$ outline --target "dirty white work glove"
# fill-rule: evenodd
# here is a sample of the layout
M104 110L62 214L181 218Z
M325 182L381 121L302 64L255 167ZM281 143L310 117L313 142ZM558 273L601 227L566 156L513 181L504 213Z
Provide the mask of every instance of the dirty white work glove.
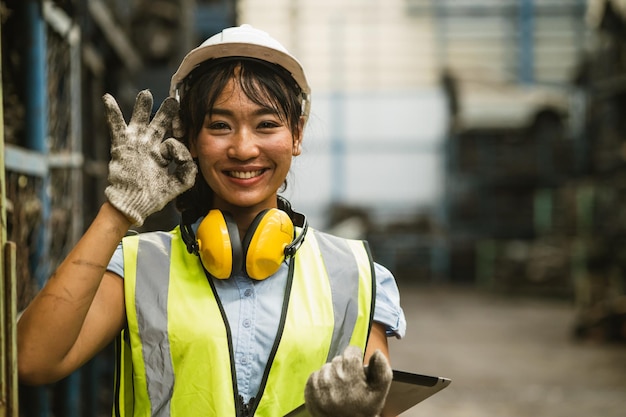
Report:
M167 132L172 129L172 120L178 114L179 104L174 98L167 97L151 121L150 118L153 102L152 94L147 90L143 90L137 96L131 119L128 126L116 101L109 93L103 97L106 110L106 119L111 133L111 160L109 164L109 185L104 191L110 203L123 213L137 226L141 226L147 216L162 209L166 204L194 184L197 168L187 148L179 141L173 138L163 139ZM172 162L175 166L169 167Z
M367 367L363 367L363 357L360 349L351 345L344 350L343 354L334 358L331 362L326 364L319 370L311 374L305 388L305 400L306 408L313 417L374 417L381 414L393 375L387 359L381 351L377 351L373 354Z

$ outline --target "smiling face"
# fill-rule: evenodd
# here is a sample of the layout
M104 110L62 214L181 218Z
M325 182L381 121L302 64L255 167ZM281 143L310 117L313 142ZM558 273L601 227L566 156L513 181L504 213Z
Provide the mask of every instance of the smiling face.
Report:
M244 211L257 213L263 209L276 207L278 190L283 184L291 166L292 157L300 154L302 141L301 128L294 134L288 124L271 105L262 105L250 99L242 89L236 71L234 77L230 79L215 101L212 108L205 116L201 127L195 138L190 141L190 149L193 157L198 159L199 168L205 180L214 193L213 207L235 213Z

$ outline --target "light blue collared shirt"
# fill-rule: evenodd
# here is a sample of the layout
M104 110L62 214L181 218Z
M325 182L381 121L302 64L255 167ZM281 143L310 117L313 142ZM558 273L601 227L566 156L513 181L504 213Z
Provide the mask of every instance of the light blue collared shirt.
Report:
M231 330L238 391L246 403L257 394L263 375L278 329L279 322L288 275L288 263L286 260L271 278L259 281L251 279L244 274L237 275L227 280L214 279L215 287L224 309ZM384 325L388 336L402 338L406 330L406 319L400 304L398 287L391 272L379 264L374 264L376 279L376 300L373 320ZM107 269L123 277L123 252L120 244L115 252Z

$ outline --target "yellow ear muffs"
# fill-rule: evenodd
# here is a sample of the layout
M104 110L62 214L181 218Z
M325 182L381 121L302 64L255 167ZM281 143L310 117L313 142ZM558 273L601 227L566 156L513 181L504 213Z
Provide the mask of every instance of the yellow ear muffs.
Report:
M249 277L258 280L266 279L277 271L285 258L285 248L293 242L295 229L293 223L288 214L282 210L274 208L259 213L252 222L242 242L239 237L239 233L237 225L229 213L218 210L211 210L200 223L197 230L197 251L203 265L212 276L219 279L226 279L238 272L245 270Z
M294 225L288 214L282 210L274 208L264 211L258 214L249 228L243 240L242 246L244 250L245 269L249 277L258 280L262 280L267 278L276 272L285 258L285 249L294 239Z
M240 271L243 259L239 232L236 224L230 215L219 210L211 210L205 217L199 225L196 233L197 237L198 253L202 263L209 273L216 278L221 279L227 279L235 272Z

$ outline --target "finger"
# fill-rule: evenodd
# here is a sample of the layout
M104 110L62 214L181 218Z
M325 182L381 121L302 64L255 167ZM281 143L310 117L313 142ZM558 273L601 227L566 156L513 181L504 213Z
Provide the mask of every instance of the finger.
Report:
M319 382L325 386L331 386L344 380L345 376L343 362L343 357L336 357L329 363L327 363L320 368L319 373Z
M182 139L185 135L185 131L182 120L179 113L177 112L173 118L172 121L172 133L174 137L178 139Z
M173 119L178 114L179 104L177 100L171 97L167 97L161 104L150 124L150 128L156 133L151 138L160 140L164 137L166 133L173 125Z
M153 99L152 95L150 91L146 89L139 92L136 98L131 119L129 124L135 126L147 126L150 121L150 115L152 111L153 105Z
M352 360L357 359L361 361L362 363L363 355L361 349L356 346L348 346L344 351L342 356L346 359Z
M312 394L318 392L320 388L320 381L323 380L322 371L323 373L323 368L313 373L309 376L309 377L307 381L306 387Z
M367 376L368 384L373 388L384 387L389 384L393 376L393 371L392 371L385 355L378 349L371 357L367 369Z
M312 416L316 417L326 415L323 411L322 400L323 395L320 389L318 381L318 373L313 373L309 378L305 386L305 392L304 392L306 408Z
M191 187L195 182L197 171L197 167L189 151L184 144L173 138L169 138L160 144L160 152L162 157L168 161L174 161L176 165L173 178L170 178L170 186L181 192Z
M197 165L193 161L189 161L182 164L177 165L175 171L175 175L178 180L183 186L183 191L185 191L193 186L197 177L198 169Z
M172 138L168 138L160 144L160 152L164 159L177 161L177 163L181 163L194 160L193 159L187 147L182 143L176 139Z
M355 346L348 346L344 351L342 357L343 366L346 372L349 372L353 378L362 375L364 378L363 365L363 355L361 349Z
M103 96L103 100L105 108L105 117L110 130L112 143L115 145L117 140L123 137L126 127L126 123L117 102L113 96L107 93Z
M176 189L178 194L183 192L187 190L193 186L197 177L198 170L197 166L193 160L187 161L182 163L178 162L175 167L173 173L169 178L170 186L174 189Z
M183 193L191 188L195 182L197 171L197 166L192 162L181 165L178 165L173 173L167 177L167 185L169 189L169 194L173 198Z

